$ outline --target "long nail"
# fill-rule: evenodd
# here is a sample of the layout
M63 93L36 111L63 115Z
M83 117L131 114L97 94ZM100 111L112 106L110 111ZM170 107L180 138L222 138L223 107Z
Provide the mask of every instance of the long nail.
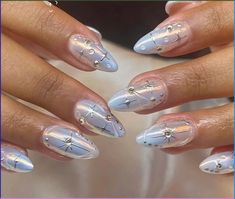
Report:
M102 35L98 30L93 27L89 26L85 26L94 33L99 39L100 41L102 39Z
M115 116L112 115L109 111L104 109L103 107L96 103L90 100L81 100L76 104L75 109L75 117L78 122L83 126L89 130L98 134L99 134L110 137L120 137L124 136L125 132L124 128L122 125Z
M158 105L163 102L164 102L165 99L167 94L166 87L163 81L155 78L156 79L151 79L139 82L132 85L118 92L109 100L108 104L110 108L120 111L138 111L152 108Z
M46 128L43 133L42 138L44 145L50 149L60 154L71 158L80 159L87 159L94 158L98 156L99 152L96 146L91 141L84 137L77 131L76 130L60 126L52 126L47 128Z
M69 49L74 56L78 59L86 64L87 64L96 69L108 72L113 72L117 71L118 67L117 63L110 53L105 49L102 45L90 40L84 36L83 35L75 34L77 35L72 35L69 40Z
M17 172L24 172L22 173L31 172L33 169L33 165L31 161L27 156L24 150L23 150L18 147L12 145L6 144L2 144L1 147L1 166L7 170Z
M160 148L162 148L177 147L182 146L190 142L194 138L195 134L194 126L193 126L192 122L185 120L180 120L178 121L169 121L157 124L154 125L137 136L136 141L139 145L140 144L148 146L156 146Z
M187 42L188 39L191 33L190 34L190 29L187 23L185 22L175 22L166 25L162 27L158 27L149 33L144 36L135 44L134 49L136 52L144 54L148 54L163 53L169 51L182 45Z
M228 152L223 152L214 154L205 159L200 165L199 168L204 172L212 174L226 174L234 172L234 152L232 151L226 151Z

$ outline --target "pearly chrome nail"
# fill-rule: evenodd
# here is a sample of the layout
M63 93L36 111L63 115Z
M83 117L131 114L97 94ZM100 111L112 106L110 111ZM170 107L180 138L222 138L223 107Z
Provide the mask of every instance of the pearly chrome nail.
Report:
M234 152L232 151L228 151L226 152L222 152L214 154L205 159L200 165L199 168L204 172L212 174L226 174L234 172Z
M125 132L124 128L122 125L115 116L114 116L107 110L106 110L101 106L95 102L90 100L82 100L78 102L77 101L74 112L76 120L83 126L89 130L98 134L110 137L120 137L124 136Z
M93 41L89 39L82 35L76 34L77 35L72 35L69 40L69 49L73 56L88 65L96 69L108 72L113 72L117 71L118 67L117 63L110 53L100 44Z
M194 126L193 126L192 122L185 120L180 120L178 121L169 121L161 123L156 124L154 125L137 136L136 141L139 145L140 144L148 146L156 146L160 148L177 147L182 146L190 142L194 138L195 134Z
M187 42L188 39L191 33L189 26L186 22L176 22L168 24L162 27L158 27L149 33L144 36L135 44L134 49L136 52L144 54L148 54L163 53L169 51L182 45Z
M43 133L42 138L43 144L50 149L60 154L71 158L78 159L87 159L94 158L98 156L99 152L97 148L94 143L91 142L91 141L84 137L76 130L65 127L59 126L52 126L47 128L46 128Z
M31 172L33 169L33 165L31 161L26 154L26 152L20 148L12 145L2 143L1 148L1 167L5 168L5 169L10 171L26 173L27 172Z
M159 79L155 78L156 79L151 79L135 83L127 88L121 90L112 96L108 103L109 107L115 110L122 111L138 111L152 108L162 103L165 99L167 94L166 87L163 81Z
M98 30L93 27L89 26L85 26L90 30L101 40L102 39L102 35Z

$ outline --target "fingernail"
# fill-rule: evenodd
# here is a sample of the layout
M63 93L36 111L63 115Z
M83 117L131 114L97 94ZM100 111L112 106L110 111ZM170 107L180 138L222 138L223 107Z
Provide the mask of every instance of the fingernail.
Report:
M211 174L226 174L234 172L234 152L232 151L226 151L228 152L223 152L214 154L205 159L199 166L200 169L204 172Z
M7 170L11 171L24 173L29 172L31 172L33 169L33 165L31 161L27 156L24 150L23 150L18 147L12 145L6 144L2 144L1 147L1 166Z
M134 49L136 52L144 54L148 54L163 53L171 50L182 45L187 42L188 39L190 34L190 29L187 23L185 22L175 22L169 24L162 27L158 27L149 33L144 36L135 44Z
M124 127L122 125L115 116L114 116L108 111L98 104L90 100L81 100L76 104L75 109L75 117L78 122L83 126L89 130L98 134L110 137L123 137L125 133Z
M165 101L167 90L166 92L166 87L163 81L155 78L156 79L151 79L144 81L138 82L118 92L110 99L108 103L109 107L115 110L122 111L138 111L152 108L160 104Z
M100 41L102 39L102 35L98 30L93 27L89 26L85 26L94 33L99 39Z
M84 36L77 34L76 35L72 35L69 40L69 49L73 55L73 56L86 64L87 64L96 69L103 71L109 72L113 72L117 71L118 67L117 63L110 53L105 49L102 45L90 40Z
M76 130L60 126L53 126L46 128L44 132L43 131L42 140L44 145L50 149L60 154L71 158L78 159L87 159L94 158L98 156L99 152L97 148L94 143L91 142L91 141L84 137L77 131Z
M160 123L154 125L137 136L136 141L139 145L140 144L148 146L156 146L160 148L162 148L177 147L182 146L190 142L194 138L195 134L194 126L193 126L192 122L185 120L181 120L177 121L168 121L161 123Z
M192 8L191 6L198 6L200 4L206 2L204 1L168 1L165 6L165 10L167 14L170 14L173 7L174 8L176 6L183 6L181 7L188 5L192 5L189 7Z

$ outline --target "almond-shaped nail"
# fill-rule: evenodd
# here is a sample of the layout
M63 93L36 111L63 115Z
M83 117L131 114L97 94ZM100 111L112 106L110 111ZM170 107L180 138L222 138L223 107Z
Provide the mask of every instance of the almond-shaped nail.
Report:
M112 96L108 103L109 107L115 110L120 111L138 111L152 108L164 102L165 99L167 94L166 87L163 81L159 79L155 78L154 79L144 80L136 83L122 90L121 90Z
M204 172L211 174L226 174L234 172L234 151L225 151L227 152L222 152L214 154L205 159L200 165L199 168Z
M99 152L95 144L83 136L76 130L61 126L50 126L44 130L42 137L43 144L50 149L64 156L76 159L87 159L94 158L98 156Z
M2 143L1 148L1 167L2 167L9 171L25 173L30 172L33 170L33 165L31 161L26 154L26 152L20 148L12 145Z
M192 122L187 120L181 120L177 121L166 121L162 123L158 123L147 129L139 135L137 136L136 141L139 145L140 144L148 146L155 146L161 148L177 147L182 146L188 143L193 139L195 135L195 131L194 126Z
M123 137L125 133L124 127L122 125L114 115L110 112L102 107L102 106L95 102L90 100L82 100L78 102L77 101L74 112L76 120L83 126L89 130L98 134L110 137Z
M191 32L189 26L186 22L172 22L172 23L165 25L162 27L158 27L144 36L135 44L134 49L136 52L144 54L156 54L154 53L160 54L169 51L178 47L181 46L187 42L191 34Z
M102 35L98 30L93 27L89 26L85 26L94 33L99 39L100 41L102 39Z
M117 71L118 67L118 65L114 58L112 56L102 45L91 40L82 35L77 34L70 36L69 43L69 49L73 56L84 63L96 69L108 72L113 72Z

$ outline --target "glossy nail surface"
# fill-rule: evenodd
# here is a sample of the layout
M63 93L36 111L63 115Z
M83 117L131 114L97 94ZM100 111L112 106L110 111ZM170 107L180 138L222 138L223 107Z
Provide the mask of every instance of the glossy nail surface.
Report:
M17 172L24 172L22 173L31 172L33 169L33 165L31 161L27 156L24 150L23 150L18 147L12 145L6 144L2 144L1 147L1 166L7 170Z
M106 110L101 106L95 102L90 100L81 100L76 104L75 109L75 117L78 122L83 126L89 130L98 134L99 134L110 137L120 137L124 136L125 132L124 128L117 118L111 114L108 110Z
M178 121L169 121L161 123L156 124L154 125L137 136L136 141L139 145L140 144L148 146L156 146L160 148L177 147L182 146L188 143L194 138L195 134L194 128L193 124L189 121L185 120L180 120Z
M91 141L84 137L77 131L76 130L60 126L53 126L46 128L44 132L43 131L42 139L45 146L54 151L60 154L71 158L80 159L87 159L94 158L98 156L99 152L96 146Z
M148 54L163 53L169 51L186 43L191 33L190 34L190 29L186 22L176 22L169 24L162 27L158 27L149 33L144 36L135 44L134 49L136 52L144 54Z
M77 35L72 35L69 40L69 49L74 56L75 57L79 60L92 67L96 69L108 72L113 72L117 71L118 67L117 63L109 52L100 44L90 40L84 36L83 35L75 34Z
M226 152L222 152L214 154L205 159L200 165L199 168L204 172L212 174L225 174L234 172L234 152L232 151L228 151Z
M90 30L101 40L102 39L102 35L98 30L93 27L89 26L85 26Z
M152 108L156 106L164 101L166 97L166 87L163 81L155 78L156 79L151 79L139 82L124 89L118 92L110 99L108 103L109 107L115 110L122 111L138 111Z

